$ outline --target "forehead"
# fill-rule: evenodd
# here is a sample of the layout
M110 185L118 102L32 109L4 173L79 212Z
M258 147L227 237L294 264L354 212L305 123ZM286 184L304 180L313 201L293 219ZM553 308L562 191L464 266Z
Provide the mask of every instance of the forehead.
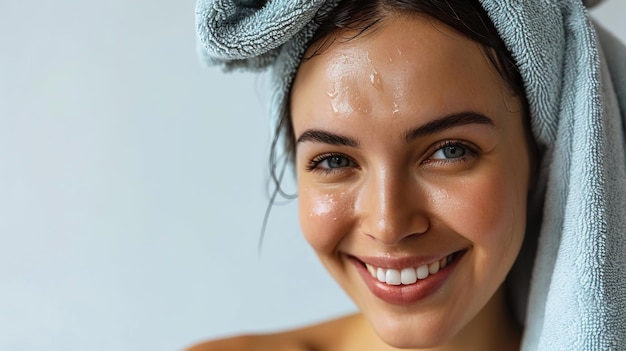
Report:
M316 55L301 64L293 86L291 100L292 116L296 129L300 116L306 116L309 121L313 118L329 118L352 117L357 114L368 118L388 118L402 109L416 115L433 116L465 110L479 110L484 113L492 114L512 100L505 83L488 59L482 46L436 20L421 16L395 16L386 19L375 29L350 40L339 38ZM347 38L353 33L344 33ZM313 47L308 51L312 52L317 48Z

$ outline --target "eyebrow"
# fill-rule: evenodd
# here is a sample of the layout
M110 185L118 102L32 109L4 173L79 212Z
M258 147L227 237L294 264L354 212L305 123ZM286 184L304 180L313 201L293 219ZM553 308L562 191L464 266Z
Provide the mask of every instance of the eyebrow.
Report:
M403 139L408 143L418 138L434 134L452 128L470 124L480 124L495 127L493 120L481 114L473 112L464 112L447 115L410 130L405 133ZM297 139L296 144L307 142L317 142L337 146L343 146L359 148L360 142L356 139L327 131L318 129L309 129L302 133Z
M297 140L297 144L308 141L317 142L338 146L345 146L358 148L360 144L358 140L345 136L337 134L322 130L314 129L310 129L301 134Z
M417 138L434 134L452 128L470 124L481 124L495 127L495 124L493 120L481 114L473 112L464 112L460 113L456 113L445 116L429 122L419 127L407 131L404 135L404 139L407 143L412 141Z

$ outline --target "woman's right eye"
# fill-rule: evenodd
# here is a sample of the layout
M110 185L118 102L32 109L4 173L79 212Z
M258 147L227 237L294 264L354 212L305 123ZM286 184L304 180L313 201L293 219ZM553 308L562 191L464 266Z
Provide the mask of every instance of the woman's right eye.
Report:
M306 170L313 171L317 171L317 170L328 173L336 171L339 171L344 168L356 166L355 162L350 158L344 155L340 154L324 154L316 157L310 160Z

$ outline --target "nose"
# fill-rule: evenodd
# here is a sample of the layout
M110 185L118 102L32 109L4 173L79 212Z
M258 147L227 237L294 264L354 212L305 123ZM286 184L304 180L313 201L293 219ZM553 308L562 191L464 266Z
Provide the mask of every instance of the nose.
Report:
M426 233L430 226L427 211L428 203L425 189L420 185L418 180L409 172L397 172L390 170L383 170L376 172L370 172L361 185L355 207L358 215L362 233L385 245L391 246L399 244L403 240Z

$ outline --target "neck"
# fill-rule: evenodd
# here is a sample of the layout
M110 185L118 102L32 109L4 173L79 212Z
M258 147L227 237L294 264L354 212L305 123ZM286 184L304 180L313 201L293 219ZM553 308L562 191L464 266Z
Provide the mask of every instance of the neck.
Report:
M465 350L497 350L508 351L519 350L522 333L522 328L515 320L507 299L504 283L496 292L492 298L476 317L446 346L435 350L442 351ZM473 345L470 349L467 345Z

